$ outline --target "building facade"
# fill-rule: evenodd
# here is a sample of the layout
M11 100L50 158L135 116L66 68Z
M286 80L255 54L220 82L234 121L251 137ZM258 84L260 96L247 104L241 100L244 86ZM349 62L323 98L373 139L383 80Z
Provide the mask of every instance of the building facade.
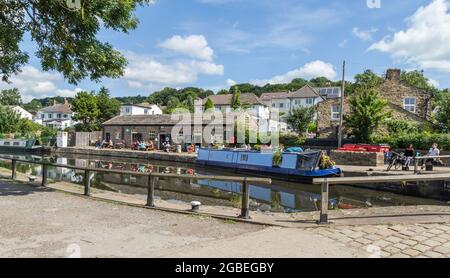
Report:
M388 69L385 81L377 87L379 97L388 101L388 106L386 109L392 113L392 119L397 120L403 120L422 125L430 125L431 107L432 94L428 92L406 84L400 81L400 77L401 71L397 69ZM317 105L318 113L318 117L317 121L318 133L318 138L337 139L340 116L340 97L327 99ZM344 114L349 115L351 112L349 101L352 96L344 98Z
M31 120L33 119L33 115L29 112L27 111L23 108L19 106L6 106L13 111L18 115L21 117L19 118Z
M60 130L65 130L63 129L74 127L77 122L73 120L73 113L71 109L71 106L66 99L64 104L57 104L55 101L53 105L39 110L34 118L34 122L38 123L44 126L49 127Z
M162 109L158 106L153 104L144 103L140 103L142 104L125 104L121 105L120 111L120 115L159 115L163 114L163 113Z

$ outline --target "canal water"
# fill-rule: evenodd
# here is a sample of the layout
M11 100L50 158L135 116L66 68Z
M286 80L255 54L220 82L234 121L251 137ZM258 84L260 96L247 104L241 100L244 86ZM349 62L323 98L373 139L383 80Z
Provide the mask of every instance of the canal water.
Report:
M447 205L450 198L449 184L444 182L403 185L382 185L366 188L346 186L333 186L330 190L330 205L332 209L344 209L391 206L426 205ZM245 176L249 173L204 168L193 165L173 162L144 160L121 158L112 158L85 156L43 157L28 155L13 155L17 158L37 161L44 160L54 163L72 165L82 167L91 167L140 172L151 172L185 174ZM285 181L273 179L272 185L250 184L251 209L263 211L291 212L304 211L317 211L320 206L320 186ZM160 178L155 192L156 197L172 202L181 202L188 203L195 200L207 205L239 207L241 200L241 184L234 182L211 181L207 179L201 180L166 179ZM135 195L146 195L147 178L138 176L104 173L95 173L92 180L92 187L105 190ZM50 167L48 176L50 180L70 182L81 186L83 182L83 172L64 168L54 168ZM38 165L18 163L17 171L28 175L41 176L42 168ZM0 167L10 168L9 162L0 159ZM11 154L0 154L1 157L10 157Z

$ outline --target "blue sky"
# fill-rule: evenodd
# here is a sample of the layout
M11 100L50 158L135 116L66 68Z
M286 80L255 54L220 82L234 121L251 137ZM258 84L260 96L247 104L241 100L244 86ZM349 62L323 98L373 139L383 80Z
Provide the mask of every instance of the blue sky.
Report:
M423 69L432 82L442 88L450 87L450 50L448 46L450 42L450 0L380 0L380 8L370 8L367 2L377 2L377 0L219 0L157 0L155 4L141 8L137 12L140 22L139 28L126 35L103 29L99 35L100 39L111 43L125 54L129 61L125 76L117 80L105 79L100 83L84 81L76 86L70 86L58 73L45 73L40 70L39 61L33 58L22 74L13 79L13 85L22 89L25 101L35 97L59 95L72 96L78 90L96 90L102 86L108 87L114 96L145 95L167 86L176 88L194 86L217 90L228 87L235 83L251 82L257 84L287 82L296 77L310 78L323 75L336 80L340 78L342 60L347 60L347 80L365 69L371 69L380 74L390 67L405 69ZM33 43L26 41L23 46L32 53L34 49Z

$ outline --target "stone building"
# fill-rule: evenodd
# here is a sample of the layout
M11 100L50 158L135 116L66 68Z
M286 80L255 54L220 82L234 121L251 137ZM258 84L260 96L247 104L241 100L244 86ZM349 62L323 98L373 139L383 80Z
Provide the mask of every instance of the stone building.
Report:
M103 123L103 138L107 140L111 139L114 144L124 141L126 147L130 147L135 141L153 141L156 147L161 148L163 142L168 141L175 145L177 142L203 144L210 142L219 142L228 140L234 136L234 124L239 123L245 124L250 130L257 130L257 124L252 117L244 113L229 113L224 117L219 119L213 116L216 114L204 113L199 116L192 114L185 118L181 123L181 115L178 116L165 114L161 115L124 115L115 117ZM178 127L175 131L177 138L173 138L173 128ZM212 136L207 139L206 136Z
M400 81L400 77L401 71L397 69L388 69L385 81L377 87L379 97L388 101L388 105L387 109L392 112L392 118L398 120L403 120L422 125L431 125L429 119L431 115L431 105L432 93L407 85ZM337 139L337 134L340 116L340 98L331 98L319 103L317 107L318 113L317 125L319 138L333 139ZM347 114L351 113L349 99L353 96L346 96L344 103L344 113Z

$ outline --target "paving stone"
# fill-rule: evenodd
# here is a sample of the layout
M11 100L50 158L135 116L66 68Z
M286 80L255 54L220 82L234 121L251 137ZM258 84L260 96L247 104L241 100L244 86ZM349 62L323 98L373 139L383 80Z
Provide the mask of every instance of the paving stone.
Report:
M383 229L378 231L375 233L381 236L389 236L393 234L393 231L391 230L385 229Z
M422 253L414 249L410 248L403 250L402 253L411 257L415 257L421 254Z
M348 244L348 245L355 248L360 248L364 245L363 244L353 241Z
M389 227L389 229L394 231L399 232L405 230L405 227L402 225L397 225Z
M391 243L387 241L383 240L379 240L372 243L374 244L371 245L377 246L381 248L384 248L390 245L391 245Z
M422 253L423 253L431 249L431 247L423 244L419 244L412 247L412 248Z
M390 253L393 254L400 253L401 251L402 250L393 246L389 246L385 248L382 250Z
M429 233L428 231L421 234L421 235L428 238L431 238L437 236L435 234Z
M395 244L392 246L401 250L403 250L409 248L409 246L402 243L399 243Z
M387 258L391 256L391 253L383 251L380 252L380 257L383 258Z
M412 231L406 230L402 231L399 232L400 235L404 235L410 237L417 235L417 233Z
M398 253L398 254L391 255L390 258L410 258L410 256L402 253Z
M417 235L410 238L410 239L415 241L420 242L427 240L428 240L428 237L426 237L419 235Z
M365 245L368 245L372 243L373 242L364 238L357 238L359 239L355 239L355 241Z
M378 235L374 234L371 234L364 236L364 238L372 241L380 240L382 237Z
M441 244L446 243L450 240L444 239L446 238L441 237L441 235L439 236L434 238L431 240L439 242Z
M448 255L446 254L450 253L450 249L447 247L443 246L440 246L436 247L432 250L439 253L440 253L444 255Z
M445 257L441 254L433 251L428 251L423 254L423 255L431 258L443 258Z
M437 241L436 238L435 239L431 239L420 242L423 244L431 247L435 247L441 245L442 242Z
M403 239L396 236L391 236L384 239L384 240L394 243L398 243L402 241Z
M412 246L417 244L417 242L412 240L404 240L400 243L406 244L404 245Z
M428 232L435 235L439 235L443 233L443 231L435 228L433 229L431 229L426 232Z

